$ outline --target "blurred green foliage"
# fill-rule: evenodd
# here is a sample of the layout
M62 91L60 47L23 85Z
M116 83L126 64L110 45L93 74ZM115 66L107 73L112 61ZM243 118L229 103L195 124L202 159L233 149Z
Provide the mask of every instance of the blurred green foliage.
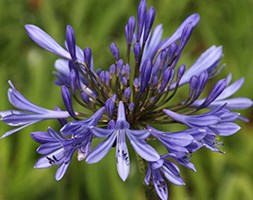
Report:
M10 109L6 94L8 86L7 82L9 78L21 92L33 102L46 108L53 109L55 105L62 105L59 88L52 86L54 78L52 74L54 61L58 57L41 49L31 42L25 33L23 26L30 23L37 25L45 30L61 44L63 44L66 24L71 24L76 32L77 42L83 48L88 46L92 48L96 67L108 67L112 60L109 50L110 41L116 41L124 56L125 41L124 36L124 27L130 15L136 15L138 1L134 0L57 0L0 0L0 110ZM57 123L47 121L25 129L12 136L0 141L0 200L24 199L73 200L85 199L98 200L103 199L114 200L145 199L142 187L142 182L136 165L132 162L130 178L124 184L116 173L115 154L112 150L100 163L91 165L73 160L69 169L64 178L59 183L54 180L55 168L40 170L32 168L39 156L35 152L38 145L30 139L29 133L38 130L46 130L48 125L57 129ZM225 1L215 0L147 0L148 5L154 5L157 15L155 23L162 23L164 28L164 36L171 34L189 14L196 12L201 15L201 20L194 32L184 52L182 59L187 66L191 65L200 54L211 45L223 45L224 55L223 62L227 66L219 77L223 77L232 71L234 80L244 76L246 80L244 86L237 94L253 98L253 86L252 82L253 66L253 23L252 18L253 0L229 0ZM204 150L195 153L192 159L197 169L197 174L182 168L182 175L186 182L186 186L180 187L169 184L169 195L172 200L248 200L253 199L253 153L252 122L246 124L240 123L242 128L239 133L229 138L224 138L225 145L222 149L227 152L225 155ZM253 114L250 109L242 113L251 120ZM1 135L9 128L1 123Z

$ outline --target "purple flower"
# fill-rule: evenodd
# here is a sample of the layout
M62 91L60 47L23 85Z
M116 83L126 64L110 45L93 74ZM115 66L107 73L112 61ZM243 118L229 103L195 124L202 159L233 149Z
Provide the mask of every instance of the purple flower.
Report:
M65 138L60 135L52 129L48 127L48 132L33 132L32 131L31 136L36 142L41 143L41 145L37 150L38 153L43 155L43 157L38 160L34 167L37 168L46 168L50 167L54 165L59 165L59 167L56 173L55 178L56 180L60 180L64 175L70 163L70 161L76 149L81 147L82 142L85 141L84 138Z
M243 97L229 98L227 98L233 95L233 94L239 90L244 82L244 78L241 78L225 88L221 93L221 94L217 96L215 100L211 102L208 106L210 108L215 108L220 106L225 105L225 108L232 110L237 109L245 109L252 106L252 100L248 98ZM207 99L202 99L195 101L191 106L198 107ZM230 74L227 79L228 84L233 76Z
M165 109L164 112L170 117L176 121L184 124L191 128L195 127L204 128L204 127L213 130L214 133L223 136L228 136L233 134L237 132L240 128L240 126L234 123L235 120L240 119L241 119L239 114L237 113L231 112L228 110L222 107L215 110L202 114L189 116L173 112L173 111Z
M103 129L94 127L92 130L95 136L100 138L109 137L101 143L88 155L86 159L87 163L95 163L101 160L107 153L111 148L116 140L116 158L117 168L119 175L124 182L129 175L130 165L130 159L127 145L125 136L127 136L135 151L144 159L148 161L155 161L160 158L159 154L149 145L144 140L150 135L149 130L131 130L129 124L126 120L124 104L120 100L118 110L117 120L113 129Z
M151 127L149 127L149 129L152 135L156 138L165 146L169 153L173 154L174 155L179 158L185 157L188 154L196 150L196 148L198 149L203 146L201 144L197 147L191 143L196 143L196 138L198 141L203 139L204 138L206 134L204 130L200 128L196 128L188 129L184 131L176 132L163 132L158 130Z
M97 124L99 120L102 116L106 108L101 108L94 114L89 118L85 120L70 122L64 125L61 131L61 135L56 132L52 129L48 127L48 132L35 132L31 133L32 138L37 142L42 144L37 150L38 153L44 155L43 157L39 159L34 168L46 168L50 167L54 165L59 165L58 169L55 176L56 180L60 180L64 175L70 163L73 154L77 149L78 153L78 157L77 157L79 161L83 160L89 154L91 150L92 138L93 135L90 129ZM70 138L67 136L71 136Z
M182 53L200 19L199 14L193 14L186 18L171 36L162 39L163 29L161 24L152 29L156 13L154 7L148 8L145 0L141 0L138 8L137 17L131 16L127 22L124 31L126 39L126 57L124 61L116 42L112 42L109 48L111 52L112 62L109 68L95 70L92 51L89 47L82 49L77 45L74 30L69 24L66 28L66 35L65 48L59 45L54 39L41 29L33 25L26 25L25 28L28 35L33 41L43 48L62 57L55 62L56 78L55 84L61 87L61 95L66 111L61 111L57 106L55 110L48 110L33 104L20 94L10 82L11 87L8 92L9 100L17 110L9 110L0 112L2 121L11 126L18 126L18 128L7 132L1 137L5 137L17 131L34 123L47 119L58 119L61 125L59 133L49 127L47 132L35 132L31 134L33 139L41 144L37 151L44 156L36 163L35 168L42 168L59 165L55 179L60 180L66 172L74 152L78 151L78 161L85 159L87 163L98 163L115 145L116 153L116 163L119 176L124 181L128 178L130 171L130 155L127 144L127 139L148 169L144 183L149 184L151 180L158 195L161 199L168 199L167 180L176 185L185 185L180 175L177 163L196 172L190 156L203 147L207 148L213 151L222 152L219 148L221 142L218 141L219 136L229 136L239 131L241 127L235 123L239 120L247 122L235 109L245 109L252 106L252 100L245 97L232 97L242 86L244 79L240 79L231 84L232 75L216 81L213 86L209 87L209 80L215 77L223 68L220 64L223 55L221 46L212 46L208 49L191 65L183 63L179 65ZM167 154L162 156L156 149L157 142ZM92 148L94 140L100 138L100 142L96 147ZM188 89L188 94L184 95L182 87ZM160 124L169 125L160 129ZM210 92L205 90L211 88Z
M15 89L15 88L10 81L9 83L11 87L10 89L9 87L8 93L8 97L11 104L19 110L8 110L0 112L1 119L2 121L10 126L19 127L5 133L1 138L3 138L12 134L32 124L39 122L43 120L52 119L57 119L66 118L70 117L70 115L67 111L53 110L49 110L38 106L32 103L23 96L19 91Z
M95 113L90 117L88 119L82 120L78 120L69 122L64 125L61 130L61 134L65 137L67 136L71 136L74 138L84 138L84 140L81 145L79 149L78 147L78 159L79 161L84 159L90 153L91 149L93 133L91 131L92 128L97 125L100 119L104 113L106 108L102 107Z
M155 162L149 162L148 169L145 179L145 183L149 186L151 177L156 191L159 197L163 200L167 200L168 198L168 190L166 182L163 177L167 178L165 179L176 185L185 185L184 181L183 180L180 175L180 171L178 167L172 162L168 160L164 159L170 156L161 156L163 157L159 160Z

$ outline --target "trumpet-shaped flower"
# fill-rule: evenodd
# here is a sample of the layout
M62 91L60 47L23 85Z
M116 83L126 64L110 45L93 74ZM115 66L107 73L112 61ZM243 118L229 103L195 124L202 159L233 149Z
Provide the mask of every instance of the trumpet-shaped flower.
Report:
M0 112L1 120L10 126L19 127L5 133L2 137L3 138L12 134L32 124L39 122L43 120L52 119L59 119L63 118L64 119L70 117L70 115L67 111L53 110L49 110L38 106L32 103L23 96L19 91L15 89L11 82L9 82L11 87L8 91L8 97L11 104L19 110L8 110Z
M144 140L150 135L149 130L131 130L129 124L126 120L124 104L120 100L118 110L117 120L113 128L109 129L93 128L92 131L95 136L100 138L109 137L105 141L100 143L88 156L86 160L89 163L95 163L101 160L107 153L111 148L116 141L116 158L117 168L119 175L124 182L126 180L129 174L130 166L130 158L128 148L126 142L126 136L127 136L135 151L144 159L148 161L155 161L160 158L159 154L149 145Z
M182 63L180 59L185 48L200 19L199 15L195 13L186 18L171 36L163 38L163 26L159 25L153 28L156 13L154 7L147 8L146 0L141 0L138 8L137 17L131 16L127 22L124 31L126 42L126 56L122 56L116 42L112 42L109 48L112 55L112 62L109 68L95 70L91 48L82 49L77 45L74 30L69 24L66 28L66 38L64 47L56 42L51 36L37 26L29 24L25 25L26 33L37 45L61 57L55 62L56 85L61 87L61 95L66 111L61 111L57 106L55 110L50 110L34 105L17 91L12 84L8 92L9 101L18 110L9 110L0 112L1 120L10 126L17 126L18 128L7 132L2 137L7 136L37 122L48 119L58 119L61 125L60 130L56 131L49 127L47 132L40 131L31 133L32 138L42 144L37 150L42 156L36 164L35 168L43 168L59 165L55 179L60 180L66 172L74 152L78 151L78 161L85 159L88 164L99 162L115 145L117 170L121 180L126 181L130 172L130 154L128 142L132 147L144 165L143 169L147 169L145 183L148 184L152 181L158 196L162 199L168 199L167 180L176 185L184 185L177 164L196 171L191 159L191 155L201 148L207 148L213 151L221 152L219 138L223 136L229 136L239 131L241 127L236 122L237 120L248 121L233 110L244 109L252 106L252 101L245 97L232 97L242 86L244 79L240 79L231 84L232 74L216 81L212 87L207 87L209 80L217 76L222 69L220 65L223 55L221 46L212 46L202 53L196 61L191 63ZM100 142L94 148L93 141L100 138ZM188 94L181 93L183 87L188 90ZM157 148L157 144L165 148Z

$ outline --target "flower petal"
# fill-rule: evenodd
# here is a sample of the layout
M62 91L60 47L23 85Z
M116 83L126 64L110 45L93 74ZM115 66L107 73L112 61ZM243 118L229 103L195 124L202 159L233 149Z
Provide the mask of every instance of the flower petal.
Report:
M182 133L178 132L176 133L165 133L160 137L171 143L177 145L182 146L186 146L190 144L193 140L193 137L190 135L183 132Z
M129 139L133 147L138 154L144 159L148 161L156 161L160 159L160 157L159 155L154 148L147 144L145 141L138 138L133 135L132 135L127 132L126 132Z
M38 147L37 152L40 154L44 154L44 155L53 153L53 152L57 151L57 150L62 148L60 144L56 142L47 142L49 143L42 144L42 145Z
M151 168L149 167L146 175L144 181L146 185L149 185L150 184L151 172ZM149 163L149 165L150 165L150 164Z
M8 97L11 104L15 107L19 109L28 111L38 113L46 113L47 111L47 110L41 107L37 106L32 103L27 99L18 91L14 88L9 88L8 93Z
M149 37L146 44L144 48L142 59L141 66L143 63L143 61L148 60L146 59L152 58L157 50L159 44L162 37L163 30L162 25L158 25L154 30L151 36L152 37Z
M100 161L109 151L114 143L117 135L116 134L112 134L111 136L104 141L102 142L93 149L87 157L86 160L86 162L90 164L92 163L96 163Z
M53 166L51 165L55 165L58 164L59 160L63 158L64 158L65 154L65 152L64 148L61 148L56 151L50 154L39 159L35 165L34 168L47 168Z
M58 44L54 39L41 29L38 27L34 25L27 24L25 27L27 34L34 42L43 48L56 54L60 56L69 60L71 60L71 57L68 51L67 51Z
M233 98L222 100L216 101L210 104L208 107L213 108L219 107L220 106L226 104L224 108L226 108L232 110L237 110L237 109L241 110L251 107L253 103L251 99L247 98L239 97L235 98Z
M163 166L162 168L162 172L163 172L166 178L167 179L172 183L176 185L184 185L184 182L180 175L180 172L177 166L174 164L168 161L166 161Z
M129 174L130 168L130 161L128 149L126 143L124 130L119 132L117 136L116 153L116 161L118 173L122 180L125 181L127 178Z
M212 47L205 51L198 59L184 74L181 80L180 81L179 85L182 85L189 82L190 78L194 75L198 75L202 72L206 70L209 71L213 68L217 66L218 63L222 56L222 47L220 47L212 46ZM170 86L173 88L176 86L174 85Z
M58 182L61 178L62 180L62 178L66 172L66 170L67 170L70 163L70 162L65 163L64 161L60 166L56 172L55 177L55 178Z
M155 170L154 169L152 178L155 189L159 197L163 200L167 200L168 198L168 190L166 182L162 177L160 172L159 170Z
M10 113L10 115L7 115L2 118L2 121L10 126L21 126L26 124L31 123L35 121L41 121L43 119L43 115L37 114L29 114L22 112L18 113L20 114L14 114Z
M95 136L99 138L103 138L107 137L112 134L115 130L113 129L107 129L95 127L91 128L91 131Z
M23 129L24 128L29 126L35 123L40 122L38 121L34 121L32 122L31 122L22 126L11 130L6 132L6 133L2 135L0 139L1 139L13 134L14 133L18 132L18 131Z
M49 135L48 132L47 132L37 131L39 132L34 132L30 133L31 136L33 140L34 140L39 143L43 144L51 141L55 141L54 140L52 137L52 136Z
M201 106L200 104L200 108L202 108L206 107L213 102L214 102L217 97L223 92L227 85L227 80L225 79L221 79L223 80L218 81L214 87L205 100Z
M212 112L202 114L193 116L189 116L181 114L179 114L170 110L164 109L164 111L168 116L177 121L185 124L189 126L201 126L199 127L206 126L216 124L221 120L220 117L217 116L212 114Z
M239 90L244 82L244 78L242 78L236 81L232 84L227 87L218 97L217 100L225 99L226 98L231 96Z
M194 126L201 126L199 127L206 126L216 124L220 121L220 117L212 115L205 115L207 116L192 117L190 116L187 120L188 123Z
M128 130L129 134L131 134L140 139L147 139L150 135L150 130L146 129L142 130L132 130L128 129L127 132Z
M234 123L230 122L226 122L224 123L220 123L214 126L210 126L216 130L215 133L221 136L229 136L235 133L240 130L240 126Z

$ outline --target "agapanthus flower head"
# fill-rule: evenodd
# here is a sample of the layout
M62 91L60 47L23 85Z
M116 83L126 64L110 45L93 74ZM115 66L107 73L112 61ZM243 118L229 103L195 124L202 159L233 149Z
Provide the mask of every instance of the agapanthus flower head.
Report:
M127 180L130 170L130 153L128 143L148 167L145 183L149 184L151 179L159 197L164 200L168 198L167 180L176 185L185 185L176 163L195 171L195 167L190 161L191 155L199 149L205 147L213 151L220 151L218 141L219 136L228 136L237 132L241 127L236 124L236 120L248 121L233 110L244 109L252 106L252 101L244 97L230 98L242 86L244 79L240 79L229 85L232 77L231 75L217 81L210 91L204 92L210 79L219 74L223 66L219 67L223 55L221 46L212 46L203 53L192 65L184 64L178 64L184 49L200 18L198 14L193 14L186 18L175 32L170 36L162 39L163 28L161 24L152 29L155 18L155 9L152 7L147 10L146 0L141 0L138 9L137 18L131 16L126 25L124 31L126 39L126 56L122 55L116 43L112 42L109 47L112 54L112 64L106 69L95 68L91 48L82 49L77 45L74 31L71 26L67 24L65 47L61 46L50 36L37 26L28 24L24 26L28 35L37 45L61 57L55 63L56 85L60 86L64 109L49 110L36 106L23 97L12 85L8 92L10 103L19 110L9 110L1 112L2 121L11 126L19 126L18 128L6 133L2 137L9 135L27 126L45 119L57 119L62 127L58 132L49 127L47 132L40 131L31 133L32 138L41 144L37 151L44 156L36 163L35 168L44 168L59 165L55 179L60 180L66 172L74 152L78 151L78 161L85 159L87 163L98 163L114 146L116 151L116 162L118 174L123 181ZM182 94L178 94L182 87L188 87L188 92L182 99ZM98 138L105 138L98 145L92 148L92 142ZM164 148L158 151L152 140L157 140ZM167 124L167 131L158 127L162 124ZM172 125L177 128L176 132L169 129ZM203 99L199 97L208 94ZM175 124L181 124L178 128Z

